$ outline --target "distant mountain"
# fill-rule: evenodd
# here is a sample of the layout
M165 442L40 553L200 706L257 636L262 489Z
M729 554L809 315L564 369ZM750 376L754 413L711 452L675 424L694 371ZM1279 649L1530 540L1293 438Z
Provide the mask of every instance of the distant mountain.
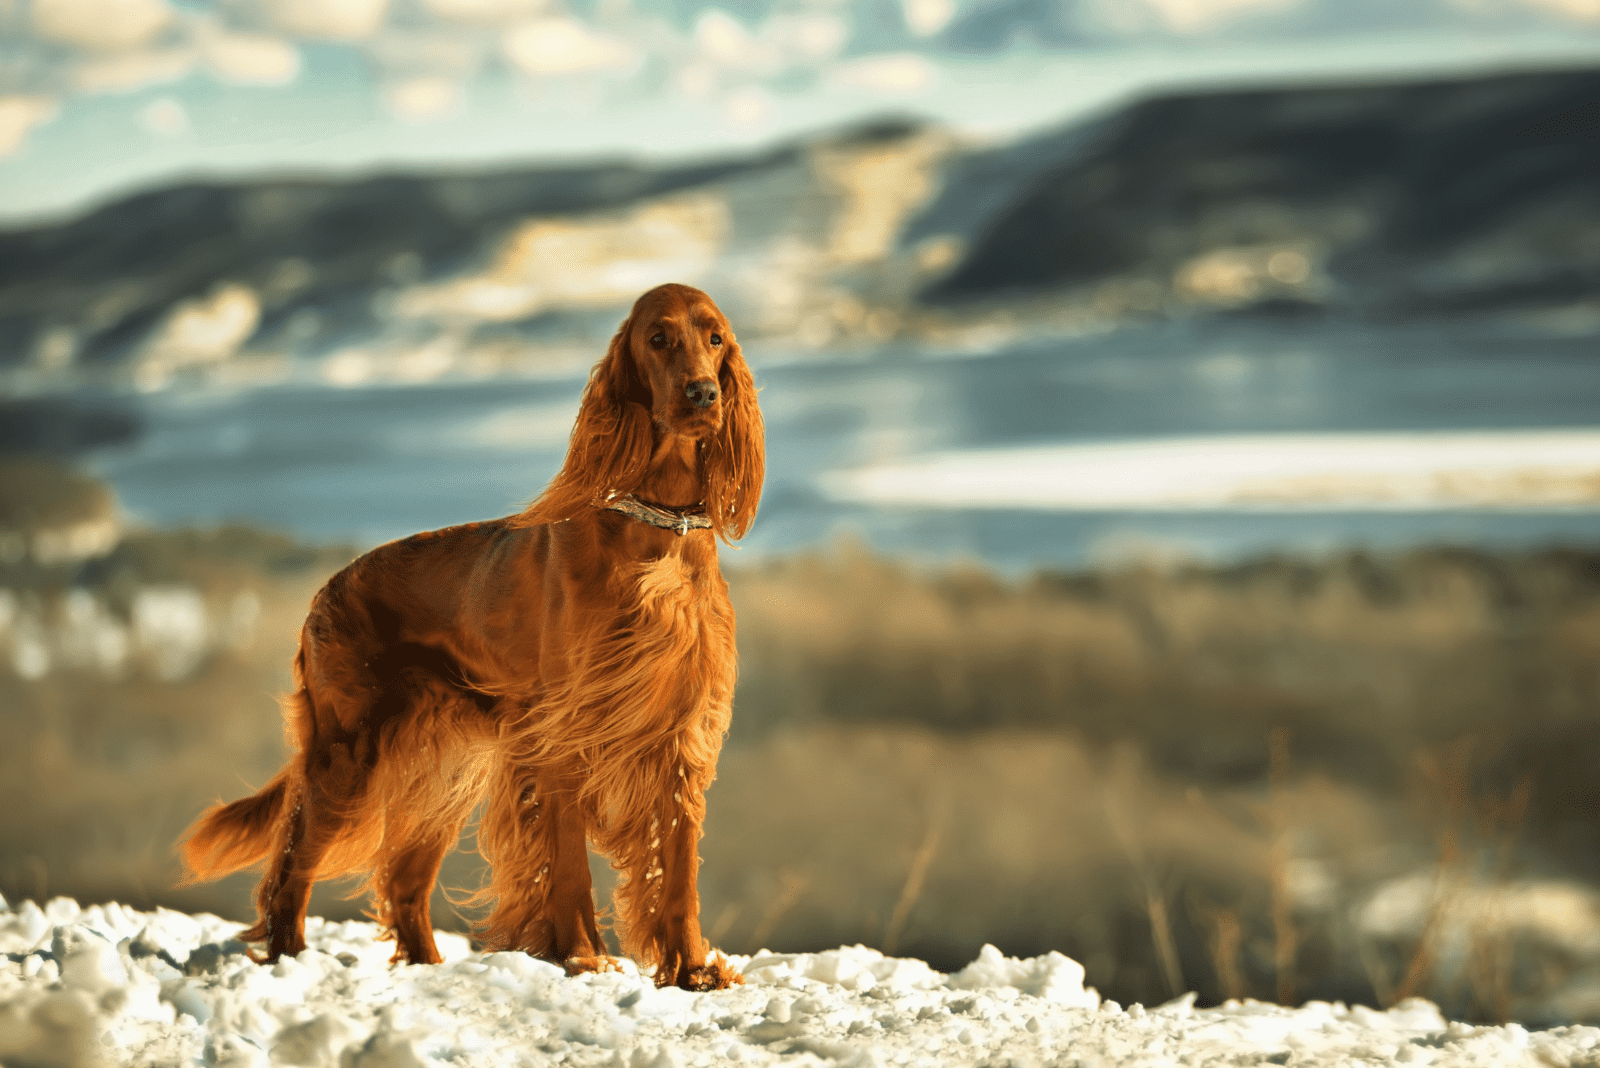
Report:
M958 233L970 243L957 265L921 295L933 304L959 304L1029 293L1122 288L1153 308L1271 305L1389 314L1477 311L1590 300L1600 294L1600 71L1576 71L1385 86L1278 89L1163 96L1137 103L1108 116L999 150L951 160L943 192L910 224L909 240L938 232Z
M1225 314L1398 316L1473 313L1556 314L1570 328L1600 330L1600 69L1374 86L1303 87L1167 94L999 148L976 149L929 125L899 120L806 140L754 156L674 166L615 163L468 174L194 184L133 196L63 224L0 232L0 392L30 392L99 377L155 388L189 374L252 381L313 372L337 383L590 362L635 294L663 279L697 283L714 293L746 337L799 350L904 338L939 344L991 344L1007 331L1108 329L1129 318Z
M346 381L411 357L407 374L422 377L465 363L488 370L580 345L590 361L635 295L662 280L686 281L710 288L752 336L807 337L815 345L866 324L874 307L904 308L920 279L899 271L895 240L905 221L935 190L931 169L952 150L948 135L908 122L886 122L793 144L752 157L664 167L618 163L470 175L388 176L352 180L292 179L189 185L134 196L64 224L0 232L0 377L16 385L132 371L139 384L152 388L187 373L280 377L295 359L345 356L328 373ZM876 334L884 337L898 325L874 318Z
M360 337L378 325L370 307L373 291L396 277L421 277L463 269L489 240L521 218L593 213L782 162L778 157L658 169L618 163L473 175L389 176L355 180L299 179L187 185L145 193L108 205L66 224L0 233L0 360L16 362L53 329L71 333L75 356L93 362L128 357L181 301L203 298L222 280L247 286L261 296L256 332L270 336L298 311L315 308L323 335Z

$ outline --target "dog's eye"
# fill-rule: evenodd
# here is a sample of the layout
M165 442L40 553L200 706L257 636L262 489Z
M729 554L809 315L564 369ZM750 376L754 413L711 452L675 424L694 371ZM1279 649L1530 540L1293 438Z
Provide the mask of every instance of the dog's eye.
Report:
M667 344L667 339L665 333L657 333L649 339L653 347L659 348L663 347Z
M722 345L723 340L720 334L714 333L710 336L710 344L715 347Z

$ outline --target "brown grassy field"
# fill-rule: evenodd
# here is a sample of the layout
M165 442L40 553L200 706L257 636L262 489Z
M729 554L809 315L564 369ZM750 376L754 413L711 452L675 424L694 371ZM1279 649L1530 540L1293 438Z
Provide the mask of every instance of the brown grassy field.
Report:
M1383 1002L1420 991L1462 1015L1600 1018L1600 1004L1562 996L1600 955L1573 948L1593 925L1598 755L1591 727L1600 687L1600 552L1556 551L1500 556L1462 550L1056 575L1010 584L973 568L925 572L844 548L732 571L744 671L704 840L704 924L728 950L811 949L858 941L955 967L988 941L1015 955L1058 949L1080 960L1104 995L1155 1003L1191 987L1209 1001L1237 995ZM144 533L78 570L14 565L0 573L10 606L0 645L0 887L7 900L63 894L248 916L249 877L178 891L172 842L203 805L263 782L285 755L277 710L299 621L314 589L351 554L230 528L216 533ZM446 883L475 885L477 858L464 852L447 864ZM329 915L359 912L330 886L313 904ZM50 668L18 673L28 641L50 652ZM442 897L434 905L442 926L465 925Z

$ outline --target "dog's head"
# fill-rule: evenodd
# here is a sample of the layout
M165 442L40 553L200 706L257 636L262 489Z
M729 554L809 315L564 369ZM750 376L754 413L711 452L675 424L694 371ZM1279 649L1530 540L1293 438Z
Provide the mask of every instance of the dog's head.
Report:
M737 383L723 381L744 363L728 320L704 292L690 287L670 283L651 290L640 297L612 345L613 372L633 376L634 394L628 399L647 407L658 434L675 434L701 440L718 433L734 402L728 390L738 391Z
M584 395L565 467L546 495L559 512L572 513L552 498L554 491L586 505L611 493L633 492L643 480L657 445L668 435L694 440L704 478L704 506L715 530L726 539L741 538L752 522L764 479L764 430L753 380L729 322L707 294L689 286L668 283L641 295L593 372Z

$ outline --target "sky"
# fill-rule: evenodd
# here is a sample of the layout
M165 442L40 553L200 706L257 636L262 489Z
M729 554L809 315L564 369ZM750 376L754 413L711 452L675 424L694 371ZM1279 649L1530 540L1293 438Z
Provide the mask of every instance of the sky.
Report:
M950 124L975 139L997 138L1076 116L1159 87L1360 78L1590 63L1600 60L1600 0L1117 0L725 0L721 7L692 0L0 0L0 225L64 217L128 192L190 178L470 167L616 156L677 159L736 151L884 114L917 115Z

